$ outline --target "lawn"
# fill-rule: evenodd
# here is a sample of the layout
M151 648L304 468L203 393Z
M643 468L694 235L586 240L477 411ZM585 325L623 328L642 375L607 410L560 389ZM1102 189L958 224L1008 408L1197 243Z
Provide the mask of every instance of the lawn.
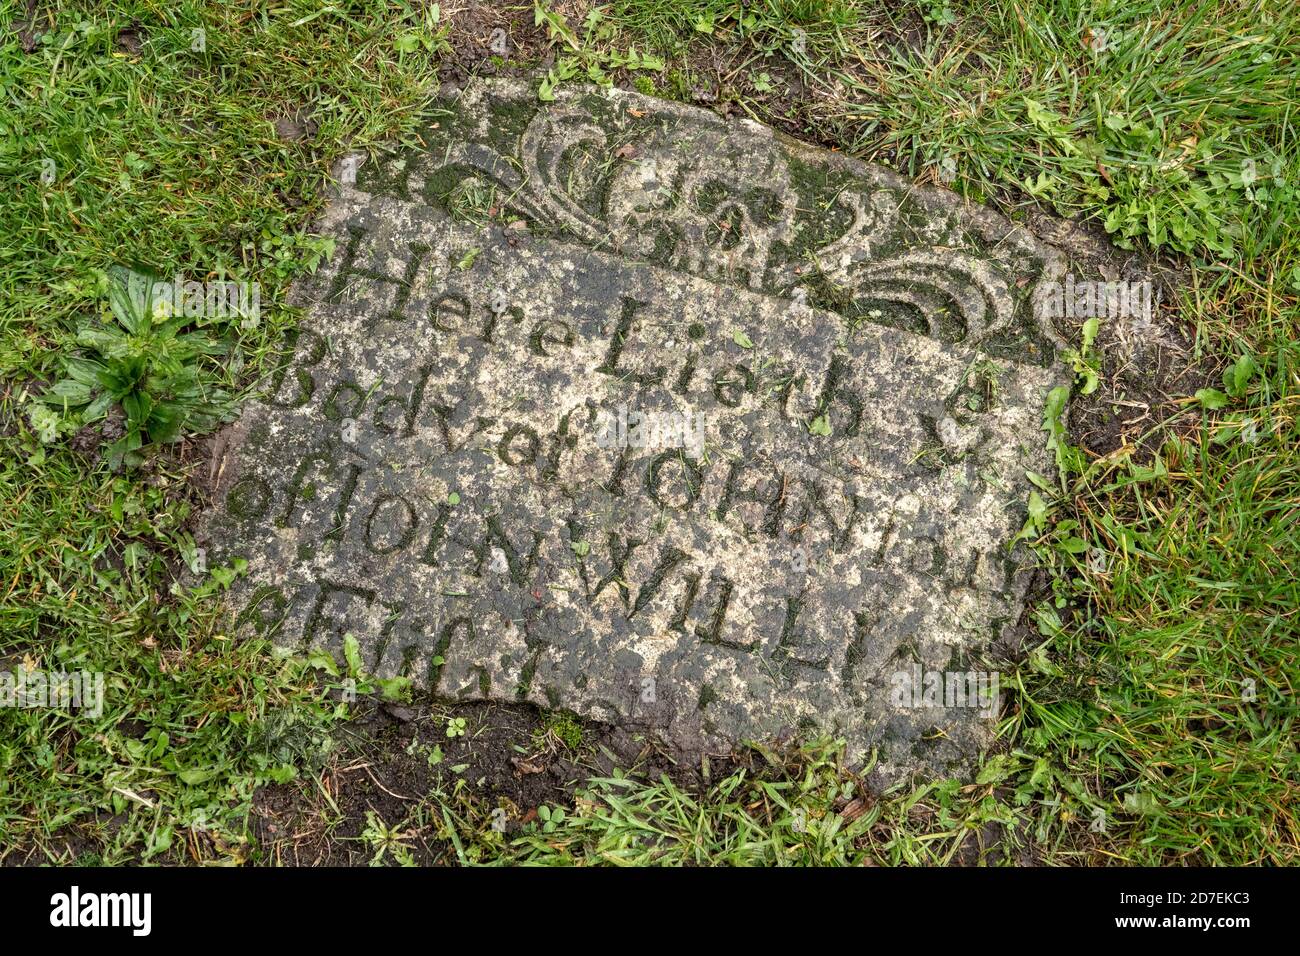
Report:
M1296 689L1300 651L1300 161L1294 118L1300 102L1300 11L1290 2L1046 0L851 2L844 0L633 0L509 6L288 0L277 3L0 3L0 171L0 669L103 672L107 691L100 715L0 707L0 863L269 862L286 859L261 821L281 811L311 817L345 857L375 862L1273 864L1300 863ZM392 704L375 681L352 703L338 693L351 662L293 658L226 636L221 569L197 576L192 520L205 499L205 433L232 415L278 358L299 315L285 304L289 283L332 251L310 233L333 163L348 150L386 151L414 139L438 83L486 71L530 76L543 99L560 83L609 82L767 122L795 135L948 187L1022 221L1057 215L1108 239L1167 281L1160 321L1186 341L1185 370L1144 391L1113 329L1078 347L1077 385L1044 410L1042 441L1054 443L1061 478L1037 491L1025 535L1044 569L1027 638L1008 662L1000 740L973 780L912 780L877 794L846 768L832 740L753 750L690 778L592 760L600 730L559 715L459 711L423 699L408 703L449 750L507 717L536 749L587 768L561 802L520 807L422 745L426 790L373 810L345 799L338 786L358 716ZM113 266L261 283L262 320L195 323L134 347L133 375L171 376L186 399L155 409L124 401L89 411L66 379L112 348L92 332L105 320ZM1133 430L1100 428L1136 398L1149 414ZM501 808L528 822L500 828Z

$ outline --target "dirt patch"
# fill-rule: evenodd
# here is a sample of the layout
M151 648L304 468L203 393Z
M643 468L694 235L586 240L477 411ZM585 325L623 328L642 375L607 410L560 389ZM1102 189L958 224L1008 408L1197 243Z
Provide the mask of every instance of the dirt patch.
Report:
M1098 223L1062 220L1026 198L1020 202L1020 221L1043 240L1061 249L1068 259L1070 275L1077 281L1121 283L1136 291L1146 282L1151 288L1151 315L1102 316L1094 350L1100 368L1097 390L1086 396L1076 387L1068 410L1067 423L1071 439L1091 458L1129 450L1137 461L1147 460L1159 444L1152 432L1157 425L1184 413L1189 423L1196 421L1195 412L1184 412L1178 400L1213 382L1211 372L1196 365L1192 354L1194 330L1188 328L1179 305L1179 294L1190 280L1187 270L1171 260L1114 247ZM1072 343L1080 343L1084 317L1055 319L1061 333Z
M377 860L393 864L399 857L382 847L386 830L415 864L437 865L457 863L455 846L447 839L444 813L473 820L484 829L496 823L507 838L538 817L539 807L573 807L574 792L593 776L608 776L617 767L656 780L663 773L688 788L701 786L700 769L683 765L639 735L565 714L546 714L531 706L476 703L448 705L425 699L409 704L359 701L356 715L341 727L325 765L291 783L264 787L255 798L253 818L254 863L281 865L362 865ZM728 762L712 765L725 770Z
M38 20L36 10L37 4L36 0L27 0L24 6L24 11L22 17L17 17L10 23L10 29L16 34L25 53L30 53L34 51L39 43Z

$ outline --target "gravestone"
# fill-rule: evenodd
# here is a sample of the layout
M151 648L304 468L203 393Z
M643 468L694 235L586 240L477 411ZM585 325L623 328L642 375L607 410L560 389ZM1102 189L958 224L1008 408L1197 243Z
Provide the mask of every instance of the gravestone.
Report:
M230 592L236 633L262 633L291 648L340 650L346 633L358 638L368 672L404 676L444 697L532 702L654 732L683 751L719 750L797 728L843 735L857 760L876 747L884 772L959 766L990 734L989 700L922 693L931 675L977 674L980 651L1021 613L1026 576L1021 555L1007 546L1024 520L1028 470L1049 474L1041 423L1046 393L1061 380L1058 333L1034 316L1034 290L1062 275L1061 256L1000 217L882 169L799 144L760 126L618 90L571 89L545 105L524 85L490 80L447 95L421 149L348 169L318 228L338 243L331 261L294 290L307 315L285 362L230 435L215 508L202 529L211 562L248 561Z

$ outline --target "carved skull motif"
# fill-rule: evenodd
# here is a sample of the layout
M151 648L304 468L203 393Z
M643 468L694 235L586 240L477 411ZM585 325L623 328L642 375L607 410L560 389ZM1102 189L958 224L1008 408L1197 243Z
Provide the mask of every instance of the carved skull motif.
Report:
M794 236L797 196L791 186L788 165L778 150L755 151L729 129L682 131L669 126L636 143L633 154L622 161L611 177L606 202L606 218L616 243L626 253L700 276L726 278L756 288L761 287L776 242L789 244Z

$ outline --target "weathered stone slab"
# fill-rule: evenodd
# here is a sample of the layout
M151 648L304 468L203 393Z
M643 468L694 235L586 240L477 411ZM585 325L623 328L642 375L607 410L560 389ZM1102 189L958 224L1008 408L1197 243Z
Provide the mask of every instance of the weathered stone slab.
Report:
M1019 615L1026 580L1007 544L1023 520L1026 469L1048 472L1039 429L1045 394L1059 379L1054 330L1034 320L1032 294L1063 271L1059 256L1004 220L876 168L780 139L766 129L619 91L571 92L544 106L525 87L485 82L450 100L425 149L379 165L340 187L319 228L339 242L331 264L295 291L309 311L292 358L237 426L216 509L204 527L211 560L248 559L250 572L232 588L238 632L265 631L285 646L338 648L349 631L360 639L368 667L456 697L525 700L653 729L684 749L717 748L807 724L846 735L857 755L879 745L887 772L969 757L992 724L977 709L891 695L899 673L969 670L988 641Z

